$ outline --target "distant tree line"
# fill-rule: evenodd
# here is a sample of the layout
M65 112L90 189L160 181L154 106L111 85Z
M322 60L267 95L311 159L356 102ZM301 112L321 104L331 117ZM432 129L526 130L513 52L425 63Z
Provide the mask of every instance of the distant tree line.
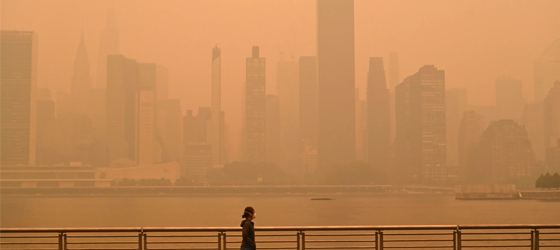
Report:
M142 179L138 180L125 178L124 179L113 181L113 186L171 186L173 185L170 179L160 178L162 179Z
M553 175L549 174L551 173L546 173L545 175L541 174L539 178L537 179L535 184L536 188L538 188L545 189L545 188L549 189L554 188L559 189L560 187L560 176L557 172Z

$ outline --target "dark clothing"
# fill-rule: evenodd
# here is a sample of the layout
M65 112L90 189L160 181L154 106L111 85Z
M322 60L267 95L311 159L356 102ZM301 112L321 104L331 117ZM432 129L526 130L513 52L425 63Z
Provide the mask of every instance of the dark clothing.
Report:
M247 249L256 250L255 238L254 227L254 223L250 221L246 220L245 220L241 222L242 232L242 242L241 249Z

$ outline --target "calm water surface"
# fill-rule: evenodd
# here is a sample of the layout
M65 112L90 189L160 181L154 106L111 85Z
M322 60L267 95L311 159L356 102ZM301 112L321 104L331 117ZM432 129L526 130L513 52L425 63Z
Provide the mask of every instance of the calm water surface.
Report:
M315 226L338 225L463 224L560 223L560 202L546 202L526 200L486 201L467 201L455 200L453 196L432 195L415 195L387 196L378 195L374 196L330 196L334 200L326 201L313 201L308 197L299 196L211 197L128 197L44 198L2 197L0 226L4 228L52 227L172 227L239 226L243 207L250 205L256 208L258 217L255 221L257 226Z

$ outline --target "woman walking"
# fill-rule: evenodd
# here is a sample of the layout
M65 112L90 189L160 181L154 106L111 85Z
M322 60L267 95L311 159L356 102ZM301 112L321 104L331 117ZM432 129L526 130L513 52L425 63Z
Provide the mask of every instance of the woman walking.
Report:
M241 250L256 250L255 238L254 227L254 222L252 222L256 217L255 209L252 207L246 207L242 216L245 219L241 222L242 232L242 239Z

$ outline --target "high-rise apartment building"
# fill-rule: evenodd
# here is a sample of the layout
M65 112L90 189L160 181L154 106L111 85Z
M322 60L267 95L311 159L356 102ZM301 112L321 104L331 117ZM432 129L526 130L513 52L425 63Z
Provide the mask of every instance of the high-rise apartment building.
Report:
M184 146L183 153L183 158L184 166L181 172L183 176L193 183L202 184L207 183L207 175L208 171L212 165L212 154L210 142L211 138L209 137L211 125L211 108L207 107L199 107L197 115L193 116L192 110L188 110L183 122L183 142Z
M156 122L155 117L155 92L157 75L155 64L138 63L134 60L128 59L121 55L109 55L107 63L107 94L106 99L107 107L106 116L107 145L109 152L109 157L110 161L121 158L129 159L139 164L152 164Z
M1 69L0 80L0 104L1 102L0 111L1 115L0 124L1 135L0 146L0 165L4 166L15 165L35 166L36 162L37 103L36 100L37 78L37 36L34 32L24 31L14 31L2 30L0 38L0 65Z
M354 45L354 0L317 0L317 53L318 87L318 140L319 168L329 169L340 168L354 160L356 155L355 142L355 68Z
M543 111L544 119L544 142L545 150L558 147L557 143L560 138L560 81L556 81L553 86L548 92L548 93L544 100L544 107Z
M83 31L82 30L80 41L77 52L75 58L73 72L71 82L72 108L72 112L76 113L85 114L89 114L91 109L90 104L91 85L90 66L88 56L85 44Z
M369 69L367 83L367 137L368 161L371 166L382 168L387 168L389 164L390 146L390 95L387 86L383 61L382 57L372 57L369 61Z
M100 36L100 40L98 53L97 66L97 88L106 88L107 82L107 65L108 55L115 55L119 54L119 45L120 33L116 25L116 15L114 9L109 9L107 15L106 25Z
M266 81L266 67L265 58L259 57L259 46L252 46L252 57L246 59L246 76L245 115L245 157L247 161L255 163L264 162L266 155Z
M491 122L487 129L483 132L478 142L468 156L469 172L470 179L482 183L487 183L491 184L502 183L504 180L517 177L530 176L535 166L535 160L533 151L529 140L525 128L512 120L501 120Z
M211 92L212 113L211 136L212 160L212 164L216 165L224 163L223 158L223 153L221 152L223 148L222 143L223 139L222 130L221 91L221 50L217 47L212 48L212 55Z
M308 56L300 57L299 64L299 135L301 143L299 147L300 150L305 150L307 149L306 145L309 144L309 146L316 150L317 148L318 113L318 96L317 73L317 61L316 57Z
M281 153L280 166L289 173L294 173L299 170L298 166L300 149L299 132L299 97L298 74L298 63L295 61L282 61L284 60L278 62L276 70L276 78L280 117L280 125L281 129L280 133Z
M279 164L281 161L281 125L280 105L278 96L274 95L266 95L266 119L265 123L266 129L265 138L266 144L266 154L265 161L268 163Z
M498 113L498 119L511 119L517 122L521 121L524 106L523 89L521 81L512 79L506 76L502 76L496 79L496 105Z
M536 160L542 162L545 160L545 154L544 123L544 113L543 102L538 103L534 102L525 105L523 110L522 119L522 125L527 129L529 139L532 143L532 147L535 153Z
M468 108L468 95L467 89L448 89L446 92L446 118L447 134L446 138L447 144L447 158L449 166L458 166L458 140L461 121L464 113Z
M458 136L458 172L460 180L468 180L470 172L469 171L469 163L468 165L469 154L472 153L473 147L477 145L481 135L485 128L483 127L484 123L484 116L478 114L474 111L464 111L460 124Z
M544 99L547 94L555 81L560 80L560 39L556 39L534 62L534 79L535 101L540 102Z
M397 171L395 172L400 179L406 181L413 181L421 183L444 183L447 178L446 128L445 79L444 71L438 69L432 65L425 65L415 74L406 78L403 82L396 87L396 145Z

